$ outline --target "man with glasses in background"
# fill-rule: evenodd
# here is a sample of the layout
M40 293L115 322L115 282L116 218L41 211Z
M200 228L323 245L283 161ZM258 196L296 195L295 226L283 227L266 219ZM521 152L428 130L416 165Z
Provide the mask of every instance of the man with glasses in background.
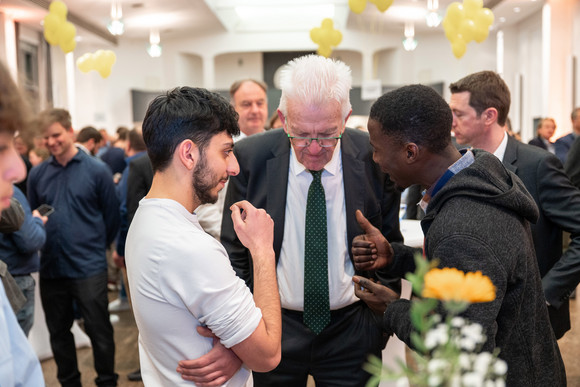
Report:
M306 386L308 374L312 375L318 386L364 386L370 375L361 368L370 353L380 357L384 340L379 326L381 319L355 297L351 276L355 271L350 253L352 240L361 230L355 218L355 211L359 209L371 218L371 222L391 238L401 242L398 217L400 195L388 177L374 163L367 133L344 127L352 110L349 97L352 79L350 68L342 62L313 55L290 60L281 77L282 94L278 112L284 128L257 134L236 143L234 151L240 166L240 174L231 177L224 208L240 200L246 200L266 210L274 220L274 246L282 312L282 361L276 369L268 373L254 373L254 386ZM235 235L231 217L224 210L221 238L236 272L252 288L252 266L250 254Z

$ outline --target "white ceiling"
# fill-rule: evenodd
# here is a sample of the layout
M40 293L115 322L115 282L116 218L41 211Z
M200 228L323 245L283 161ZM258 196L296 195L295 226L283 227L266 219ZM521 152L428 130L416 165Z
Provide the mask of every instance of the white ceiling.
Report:
M423 15L426 11L427 0L395 0L392 6L383 14L370 1L362 14L355 14L348 9L348 0L121 0L125 30L125 34L117 39L147 39L151 28L159 29L162 40L166 38L209 34L227 31L239 34L250 31L269 33L284 31L303 31L307 33L311 28L320 26L321 17L313 14L312 8L306 8L294 13L295 7L334 5L334 15L335 27L343 31L347 29L377 33L387 30L403 30L405 21L415 19L415 31L423 33L443 31L441 25L436 29L429 29L425 24ZM65 0L69 10L69 20L81 27L76 33L83 39L93 40L97 36L114 42L115 38L107 32L106 26L110 19L111 0ZM494 28L502 24L510 25L520 21L541 8L545 0L484 0L484 5L492 8L495 16ZM0 0L0 9L15 20L26 24L38 29L42 28L40 23L47 11L49 0ZM259 8L250 11L256 17L243 20L239 18L235 8L240 6L254 6ZM443 17L446 7L454 0L439 0L439 12ZM274 8L273 16L266 16L261 13L268 7ZM517 7L521 10L516 13L513 9Z

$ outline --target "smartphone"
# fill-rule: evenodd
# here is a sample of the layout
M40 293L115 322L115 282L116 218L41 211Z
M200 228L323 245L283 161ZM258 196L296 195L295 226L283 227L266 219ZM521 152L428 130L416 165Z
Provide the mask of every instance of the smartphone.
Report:
M36 209L40 214L42 216L48 216L52 214L55 211L54 207L51 206L47 204L42 204Z

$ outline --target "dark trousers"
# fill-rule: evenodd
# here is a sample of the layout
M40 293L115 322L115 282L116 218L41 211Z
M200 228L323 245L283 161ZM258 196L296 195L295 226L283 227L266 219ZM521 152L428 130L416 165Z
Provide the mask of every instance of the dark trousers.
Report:
M107 271L91 277L82 279L40 279L40 293L50 337L51 346L57 366L57 376L62 386L81 387L81 382L77 362L75 342L71 329L74 320L73 301L75 301L84 320L85 331L90 338L93 350L94 364L97 375L95 382L98 386L116 386L118 375L114 372L115 354L115 347L112 326L109 319L107 289Z
M362 369L370 353L380 358L383 345L383 337L380 318L373 314L371 310L361 301L347 307L331 312L331 322L319 335L315 335L309 328L305 326L302 319L303 313L282 309L282 360L276 369L267 373L253 372L254 386L259 387L273 386L278 387L295 387L306 386L308 374L312 375L317 387L338 386L342 387L351 386L364 386L371 375Z

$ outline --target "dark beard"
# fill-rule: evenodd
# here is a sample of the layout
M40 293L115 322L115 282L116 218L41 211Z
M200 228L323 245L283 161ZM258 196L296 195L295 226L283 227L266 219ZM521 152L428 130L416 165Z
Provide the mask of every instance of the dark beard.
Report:
M193 181L194 195L199 201L201 205L206 204L214 204L217 200L217 195L213 196L211 191L219 183L219 179L208 170L207 165L207 161L204 155L202 154L199 162L193 170Z

